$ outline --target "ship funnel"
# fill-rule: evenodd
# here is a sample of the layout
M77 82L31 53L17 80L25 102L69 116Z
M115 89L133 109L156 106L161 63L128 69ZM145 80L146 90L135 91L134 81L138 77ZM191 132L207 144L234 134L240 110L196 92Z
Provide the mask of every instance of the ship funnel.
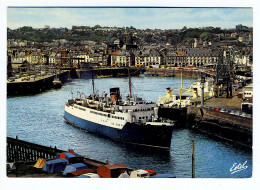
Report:
M117 102L120 98L120 89L118 88L110 88L110 94L111 102Z
M171 93L173 91L169 88L166 88L166 97L171 97Z

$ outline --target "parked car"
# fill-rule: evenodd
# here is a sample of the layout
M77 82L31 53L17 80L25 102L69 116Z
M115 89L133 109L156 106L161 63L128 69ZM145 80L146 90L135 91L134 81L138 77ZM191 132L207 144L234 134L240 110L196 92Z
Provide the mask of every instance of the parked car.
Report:
M10 82L14 82L15 80L15 78L13 77L11 77L7 80Z
M250 114L246 114L246 116L244 117L252 119L253 116Z
M218 111L224 113L228 113L229 111L229 110L222 108Z
M231 110L229 113L229 114L234 115L236 115L234 110Z
M243 112L242 112L241 116L244 117L246 117L247 114Z
M242 115L242 113L238 111L237 112L236 110L235 115L240 116Z
M204 108L208 109L212 109L212 107L210 106L205 105Z
M220 111L221 108L220 107L216 107L212 109L214 109L214 111Z

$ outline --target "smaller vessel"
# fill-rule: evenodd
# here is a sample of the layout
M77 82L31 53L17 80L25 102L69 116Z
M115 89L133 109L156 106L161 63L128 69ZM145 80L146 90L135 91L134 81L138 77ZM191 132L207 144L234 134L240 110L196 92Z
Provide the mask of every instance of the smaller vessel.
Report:
M166 91L166 95L165 97L161 97L160 95L158 102L158 106L165 108L181 108L186 107L190 105L191 105L191 101L196 97L196 96L197 95L190 91L186 91L180 94L173 94L172 96L171 92L174 90L180 90L178 89L173 89L167 88ZM189 89L184 89L187 90Z
M68 82L72 82L72 80L73 79L69 78L65 81Z
M62 83L58 77L56 76L53 81L53 88L57 89L62 87Z
M203 83L202 83L200 78L197 82L192 83L190 87L188 88L183 88L182 71L181 74L181 88L175 89L167 88L166 91L166 96L164 97L159 96L158 104L160 107L167 108L183 108L192 105L197 105L196 101L200 101L197 99L202 96L202 93L205 98L209 98L214 96L214 79L212 78L207 78L205 82ZM172 91L179 91L179 94L175 94L171 95Z
M166 96L164 97L159 96L158 104L160 107L167 108L181 108L189 106L191 104L191 100L197 98L197 93L195 90L191 89L183 88L182 73L181 71L181 88L175 89L167 88L166 91ZM176 90L180 91L178 95L172 95L171 92ZM183 94L182 91L185 90L185 91Z
M145 72L142 74L138 76L145 77L158 76L158 74L157 73L153 73Z

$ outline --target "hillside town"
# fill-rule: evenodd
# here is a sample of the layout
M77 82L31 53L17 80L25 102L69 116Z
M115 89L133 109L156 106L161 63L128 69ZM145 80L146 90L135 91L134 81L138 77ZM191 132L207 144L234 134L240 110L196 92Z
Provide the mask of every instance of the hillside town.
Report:
M211 27L198 29L188 29L184 27L180 30L170 30L150 29L142 30L133 28L99 27L72 27L72 29L62 28L50 28L50 26L45 26L39 29L28 27L22 27L15 30L8 29L8 38L7 43L8 53L11 57L12 67L15 69L28 64L32 67L40 64L52 67L71 67L80 68L103 67L160 67L164 65L168 67L214 67L218 60L220 53L223 49L232 51L232 60L236 69L245 70L252 69L252 29L238 24L235 29L223 30Z
M85 26L74 26L70 29L64 28L52 28L46 24L43 28L34 28L27 26L21 27L15 30L7 29L8 36L7 45L7 75L8 81L13 81L23 75L28 75L28 72L35 75L43 71L48 72L51 70L74 69L84 70L114 68L124 68L126 67L148 69L153 68L163 68L167 70L182 68L204 72L214 76L219 81L228 76L233 88L246 86L246 84L252 82L253 60L253 28L239 24L232 29L224 29L211 27L195 28L188 28L185 26L181 29L164 30L160 29L137 29L131 26L122 28L116 27L101 27L99 24L93 27ZM248 94L243 94L244 99L246 96L252 99L252 93ZM227 69L229 73L223 74Z

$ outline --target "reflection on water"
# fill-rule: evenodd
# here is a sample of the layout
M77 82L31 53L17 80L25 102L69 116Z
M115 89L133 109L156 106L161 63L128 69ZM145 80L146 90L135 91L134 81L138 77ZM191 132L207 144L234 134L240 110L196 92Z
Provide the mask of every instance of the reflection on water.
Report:
M236 177L251 177L252 173L252 151L241 147L232 143L210 137L204 134L196 133L187 129L174 129L173 134L172 143L170 151L161 150L137 145L124 143L112 140L89 133L85 132L66 123L63 119L64 106L68 98L77 97L77 92L84 92L87 96L92 92L91 80L85 79L86 80L79 79L65 85L59 90L54 90L31 96L7 98L7 135L11 137L17 136L23 140L48 146L57 146L57 148L66 150L71 148L80 154L103 161L108 157L111 163L122 163L131 168L142 169L151 169L155 170L159 173L171 173L178 177L191 177L191 141L194 140L195 144L195 159L196 177L225 178ZM133 88L133 92L147 100L157 102L159 95L164 96L166 87L176 88L180 87L180 77L169 77L132 77ZM108 79L95 79L95 87L100 94L104 91L109 92L109 88L114 87L119 87L123 98L129 93L127 78L112 78ZM244 163L246 160L248 168L242 171L231 174L229 170L234 163ZM197 80L193 78L184 78L184 88L187 88L193 82Z

